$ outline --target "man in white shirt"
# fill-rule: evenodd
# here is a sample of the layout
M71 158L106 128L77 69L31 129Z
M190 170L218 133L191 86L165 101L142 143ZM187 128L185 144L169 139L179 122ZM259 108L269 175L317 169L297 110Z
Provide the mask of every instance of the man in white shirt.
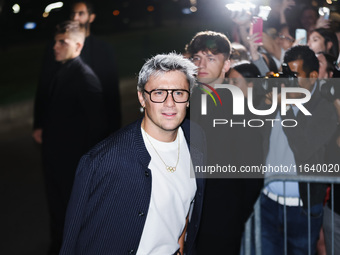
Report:
M137 89L139 102L145 111L144 118L119 131L99 144L83 157L78 168L72 196L69 204L65 227L63 248L60 254L136 254L145 255L184 254L191 254L194 240L196 236L202 208L204 179L191 179L192 165L203 165L204 154L203 133L190 125L188 120L184 120L189 102L190 92L195 83L196 66L180 55L171 53L167 55L158 55L148 60L140 71ZM200 139L189 139L194 135L199 135Z

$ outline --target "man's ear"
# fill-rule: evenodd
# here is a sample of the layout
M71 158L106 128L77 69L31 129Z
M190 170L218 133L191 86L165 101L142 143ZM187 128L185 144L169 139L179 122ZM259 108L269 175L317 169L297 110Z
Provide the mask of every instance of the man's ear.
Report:
M76 42L76 48L77 54L79 52L80 53L82 49L84 44L80 42Z
M228 60L225 60L224 63L222 71L225 73L227 73L229 71L231 62L230 62L229 58Z
M91 23L95 20L96 16L96 14L91 14L89 18L89 23Z
M140 104L144 109L145 106L145 99L143 95L143 92L139 91L136 93L138 93L138 97Z
M318 72L316 71L312 71L309 75L310 80L311 78L311 83L313 83L314 84L318 77Z
M329 41L328 41L326 45L327 52L332 48L333 44L333 42Z

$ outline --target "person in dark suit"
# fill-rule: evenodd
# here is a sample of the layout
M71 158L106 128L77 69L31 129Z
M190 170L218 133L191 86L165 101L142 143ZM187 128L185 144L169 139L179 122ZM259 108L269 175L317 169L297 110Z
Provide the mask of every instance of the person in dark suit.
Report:
M265 164L269 169L284 169L280 171L269 170L264 177L274 177L278 175L315 175L315 171L309 171L308 167L312 167L325 162L325 155L326 147L336 129L337 117L335 110L332 104L322 97L318 87L319 62L313 51L307 46L295 46L286 52L284 58L285 67L290 69L290 73L295 74L296 86L310 91L311 96L309 101L302 105L310 114L303 113L298 104L287 104L286 115L279 108L265 118L278 120L273 124L265 124L262 129ZM284 213L286 209L287 231L287 248L288 254L307 254L310 248L311 254L315 254L316 246L322 222L323 206L327 185L318 183L311 183L309 187L304 182L284 181L267 181L261 197L261 226L262 250L262 254L282 254L285 248L284 239ZM286 95L290 100L303 98L305 94L298 92L291 92ZM269 108L272 104L272 94L268 93L265 101L261 108ZM285 120L295 120L297 124L293 128L280 123ZM282 101L280 92L277 96L278 102ZM312 220L307 219L309 212ZM310 205L310 212L307 209Z
M135 122L107 138L84 156L78 167L74 187L67 212L62 250L60 254L95 254L99 255L112 254L182 254L191 254L193 243L197 233L202 208L204 179L195 177L192 166L204 165L204 136L201 130L185 119L191 89L195 83L196 67L181 55L171 54L157 55L146 62L139 73L138 86L138 99L145 112L144 118Z
M109 117L109 123L110 131L113 132L117 130L121 127L121 111L118 74L118 68L116 62L116 57L112 46L96 37L91 33L90 28L91 24L95 21L96 16L92 2L88 0L77 0L72 3L71 19L79 22L86 27L86 37L81 56L85 63L89 65L98 77L103 87L104 100L107 113Z
M56 61L60 63L60 67L51 80L50 86L42 94L44 100L42 105L44 111L41 117L41 129L33 132L41 132L43 164L51 223L51 232L52 244L50 250L50 254L58 254L61 245L64 221L68 201L71 193L75 172L80 158L84 154L93 146L108 135L108 126L102 93L102 88L99 80L89 66L85 64L79 56L85 39L85 30L77 21L67 21L57 26L54 49Z
M83 61L90 66L99 79L103 89L103 93L106 113L109 117L108 119L110 132L113 132L119 129L121 125L121 111L119 87L118 73L115 55L113 49L110 45L91 34L91 25L94 21L96 17L91 1L83 0L85 1L72 1L71 8L70 19L78 22L86 28L86 35L84 45L80 55ZM47 89L48 90L51 83L51 79L58 69L61 63L55 60L53 48L54 42L51 42L47 47L43 61L43 65L35 99L34 112L34 121L33 126L34 130L39 130L41 127L42 116L44 111L43 106L44 97L43 96L42 91ZM36 139L41 140L41 136L36 131Z

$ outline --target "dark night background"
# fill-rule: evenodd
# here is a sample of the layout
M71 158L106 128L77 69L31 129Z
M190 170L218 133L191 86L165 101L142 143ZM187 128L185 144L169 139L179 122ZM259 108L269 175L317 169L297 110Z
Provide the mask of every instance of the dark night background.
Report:
M57 1L43 0L0 0L0 202L0 255L36 255L45 254L48 246L48 217L42 177L41 162L39 148L33 142L31 136L32 108L34 96L40 73L44 51L48 41L53 39L54 28L57 23L68 18L69 10L69 3L65 0L62 8L52 11L47 18L41 17L47 5ZM233 0L112 0L102 1L94 1L97 17L91 28L92 33L111 44L115 49L119 70L123 112L123 125L133 120L140 115L136 94L136 75L146 59L155 54L173 51L183 52L185 44L198 32L204 30L213 30L225 33L230 39L233 25L225 6ZM290 22L296 24L300 9L291 10ZM36 22L37 26L34 30L24 30L23 26L27 21ZM21 10L18 14L13 13L12 6L16 3L20 5ZM197 11L190 14L184 14L183 9L187 10L192 6L196 7ZM255 3L268 3L270 0L251 0ZM311 3L312 0L296 0L297 3ZM338 8L338 3L333 3L333 11ZM326 0L317 0L320 7ZM112 15L115 10L120 12L117 16Z
M182 52L185 45L196 32L208 29L226 33L231 38L232 23L225 5L233 0L117 0L105 1L94 1L97 17L92 26L92 33L101 37L113 45L117 53L117 60L119 64L120 77L134 77L145 59L157 53L173 51ZM42 15L47 5L57 1L45 0L0 0L0 105L2 105L33 97L41 67L41 60L47 40L53 39L54 28L57 23L68 18L70 2L64 0L62 8L52 10L46 19ZM299 10L295 7L289 20L292 24L297 23ZM24 30L24 24L29 21L37 23L36 28L32 30ZM196 7L198 11L188 14L184 14L182 9L187 9L192 6ZM17 3L21 8L20 13L13 13L12 6ZM268 4L269 0L252 0L251 2L259 4ZM312 0L296 0L297 3L310 3ZM320 7L326 0L314 0ZM114 16L113 12L119 10L119 15ZM337 6L335 1L333 8Z
M158 53L173 51L182 52L185 45L196 32L201 30L212 29L227 33L230 29L225 5L228 1L217 0L213 1L203 0L198 0L196 5L198 11L189 15L183 14L181 9L191 7L190 0L120 0L118 1L94 1L97 17L91 28L92 33L113 45L116 51L120 77L134 77L146 58ZM54 28L57 23L69 17L69 3L64 0L64 6L57 10L53 10L47 18L41 17L46 5L55 1L47 0L43 1L25 0L12 1L0 0L1 11L0 20L0 105L5 105L16 101L33 97L40 71L42 58L47 41L53 39ZM35 30L23 30L24 24L29 21L37 23ZM20 4L21 10L18 14L13 14L12 6L16 3ZM119 16L113 16L113 10L119 10Z

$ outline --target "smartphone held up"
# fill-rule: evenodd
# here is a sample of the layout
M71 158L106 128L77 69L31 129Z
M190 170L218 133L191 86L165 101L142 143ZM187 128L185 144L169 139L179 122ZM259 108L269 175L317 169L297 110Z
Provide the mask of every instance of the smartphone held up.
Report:
M325 20L329 20L330 13L330 9L327 7L320 7L318 11L318 12L321 17L322 15Z
M254 42L257 43L262 43L263 25L263 19L260 17L253 16L250 28L250 35L257 34L258 39Z
M300 29L300 28L295 30L295 36L296 42L300 45L306 45L307 43L307 31L304 29Z

